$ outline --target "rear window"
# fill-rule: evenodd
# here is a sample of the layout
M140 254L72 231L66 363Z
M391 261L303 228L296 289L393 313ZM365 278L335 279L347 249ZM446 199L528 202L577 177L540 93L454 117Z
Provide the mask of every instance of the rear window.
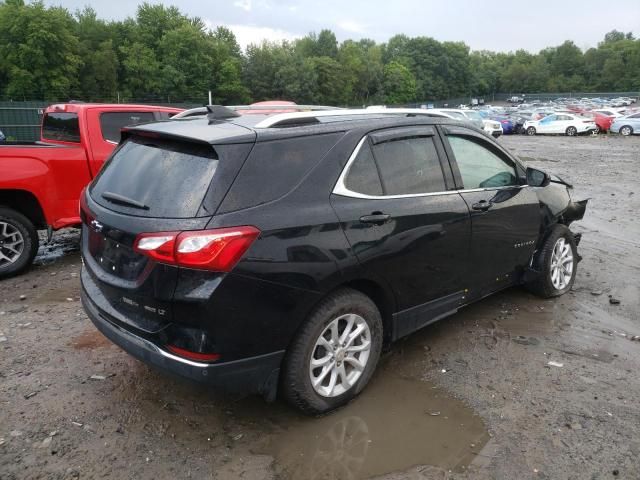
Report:
M80 136L78 115L76 113L60 112L53 113L46 113L43 119L42 132L42 137L45 139L77 143L80 143Z
M135 125L142 123L151 122L155 120L153 112L105 112L100 115L100 123L102 134L104 140L119 143L121 138L121 129L126 126Z
M210 145L137 137L131 137L125 141L106 164L90 188L92 198L101 205L112 210L138 216L165 218L186 218L195 217L218 167L218 159L215 151Z

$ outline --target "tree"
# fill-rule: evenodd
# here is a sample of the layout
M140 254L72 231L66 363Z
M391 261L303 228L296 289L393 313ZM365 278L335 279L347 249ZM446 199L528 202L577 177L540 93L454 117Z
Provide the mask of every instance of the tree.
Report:
M26 5L20 1L12 1L0 5L0 65L1 75L6 78L5 93L13 97L59 99L69 98L78 85L78 72L81 62L78 53L79 42L74 33L73 19L67 10L57 7L46 8L41 1Z
M385 96L385 103L393 105L402 104L415 101L417 92L416 83L415 78L408 68L396 61L392 61L384 67L384 80L383 85Z

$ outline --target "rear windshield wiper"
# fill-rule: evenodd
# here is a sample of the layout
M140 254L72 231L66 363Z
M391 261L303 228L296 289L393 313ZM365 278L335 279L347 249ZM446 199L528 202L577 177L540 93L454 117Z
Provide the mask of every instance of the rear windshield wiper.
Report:
M131 207L145 210L149 210L149 206L146 205L138 201L113 192L105 192L101 194L103 198L111 202L120 204Z

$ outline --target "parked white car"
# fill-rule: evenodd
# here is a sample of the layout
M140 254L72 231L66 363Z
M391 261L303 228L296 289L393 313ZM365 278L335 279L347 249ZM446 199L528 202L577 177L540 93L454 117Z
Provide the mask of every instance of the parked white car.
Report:
M484 125L483 129L487 134L491 135L495 138L499 137L503 134L503 130L501 122L496 121L487 119L483 119L483 125Z
M564 134L568 136L574 136L579 134L593 132L597 131L597 126L594 120L574 114L562 113L555 113L535 121L529 120L524 123L523 127L527 135L546 134Z

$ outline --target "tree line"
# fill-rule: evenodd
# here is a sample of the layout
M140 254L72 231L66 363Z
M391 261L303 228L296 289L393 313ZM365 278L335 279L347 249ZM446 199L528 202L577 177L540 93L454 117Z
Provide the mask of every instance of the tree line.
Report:
M117 21L104 21L89 7L73 13L62 7L47 7L40 1L0 0L0 98L17 100L63 100L108 101L147 100L203 103L211 90L214 104L238 104L269 99L285 99L303 103L334 105L401 104L475 95L486 96L496 93L566 92L571 91L640 91L640 41L631 34L612 30L597 46L584 52L571 41L533 53L522 50L511 52L472 51L464 42L442 42L426 36L410 37L399 33L383 44L367 39L338 42L333 31L323 30L293 41L265 42L249 45L243 52L232 31L222 25L211 31L202 19L186 15L176 8L142 2L134 18Z

